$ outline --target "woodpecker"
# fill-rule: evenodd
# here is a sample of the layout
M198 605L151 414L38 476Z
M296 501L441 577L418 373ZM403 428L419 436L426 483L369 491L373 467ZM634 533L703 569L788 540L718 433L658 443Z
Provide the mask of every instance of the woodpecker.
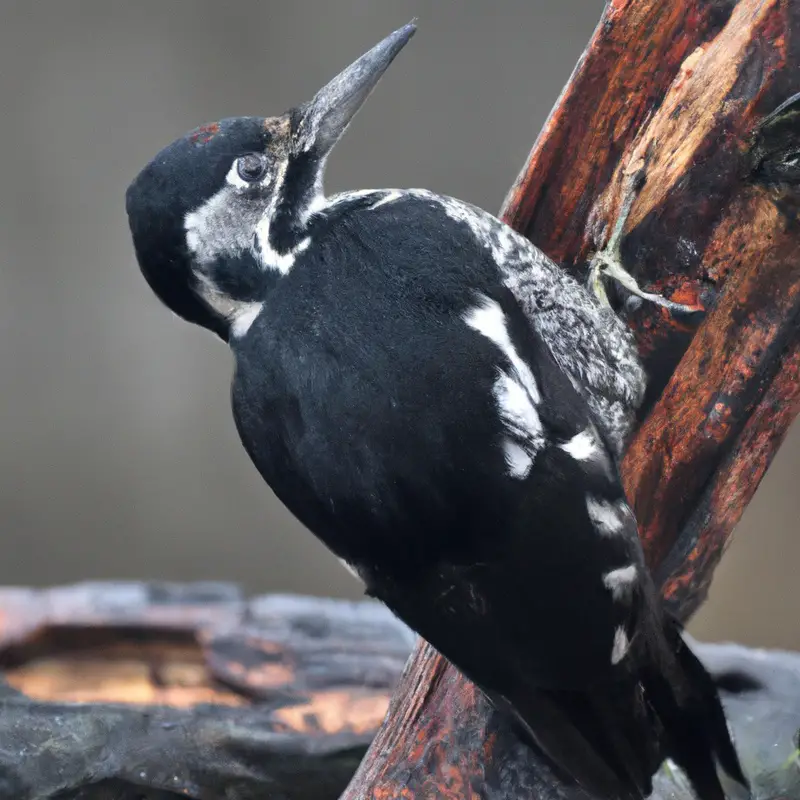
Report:
M723 799L722 775L747 787L713 682L663 608L645 565L634 516L623 492L618 467L647 379L630 332L605 299L600 273L639 289L613 256L597 260L589 285L576 281L522 236L487 212L466 203L421 189L349 191L326 197L322 178L330 152L382 75L416 30L413 22L397 30L343 71L307 102L278 117L231 118L197 128L163 149L127 188L126 205L138 266L157 297L178 316L210 330L229 345L236 361L231 394L236 429L257 470L288 509L364 582L366 594L381 601L470 678L566 779L603 798L642 798L651 792L651 777L667 758L682 768L703 800Z

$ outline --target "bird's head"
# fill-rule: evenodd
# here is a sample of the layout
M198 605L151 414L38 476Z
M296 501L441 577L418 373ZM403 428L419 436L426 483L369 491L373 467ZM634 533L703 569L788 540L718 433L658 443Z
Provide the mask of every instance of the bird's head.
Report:
M227 119L197 128L166 147L141 172L127 190L126 205L135 251L142 273L157 296L178 316L212 330L226 340L244 329L272 284L290 269L297 255L309 246L306 226L323 199L322 180L327 156L386 69L416 30L413 21L390 35L333 79L310 101L276 118L247 117Z

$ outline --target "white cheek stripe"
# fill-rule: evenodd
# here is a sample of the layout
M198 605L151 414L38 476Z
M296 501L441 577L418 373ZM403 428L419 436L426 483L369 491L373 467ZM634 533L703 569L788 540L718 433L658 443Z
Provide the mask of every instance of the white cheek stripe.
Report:
M606 588L611 592L613 599L617 601L629 599L636 584L638 577L636 565L629 565L627 566L613 570L605 574L603 578L603 582Z
M186 214L184 221L186 244L194 258L193 271L199 283L199 294L219 316L227 320L230 326L230 336L240 338L246 334L263 308L263 302L238 300L223 292L204 271L204 266L220 256L232 256L250 250L264 269L273 268L285 274L292 267L297 254L309 246L309 239L304 240L290 253L280 254L268 247L269 221L279 196L286 168L284 163L277 175L268 172L259 183L265 185L274 179L276 183L270 205L255 230L226 226L225 206L243 190L251 188L255 185L242 180L237 171L237 161L233 161L227 174L225 185L212 197L199 207ZM242 226L250 224L241 219ZM263 249L265 241L268 249Z
M280 253L272 248L269 242L269 233L270 219L266 214L256 228L258 241L257 255L264 269L272 268L284 275L290 271L294 264L298 255L306 250L311 244L310 238L306 238L300 241L296 247L284 253Z
M264 269L275 269L284 275L288 273L294 264L298 255L306 250L312 242L308 237L300 241L295 248L284 253L277 252L270 244L270 227L277 208L278 201L281 197L287 169L288 163L284 161L280 166L279 170L275 177L275 183L272 193L272 198L269 206L256 226L256 235L257 243L256 254L259 258ZM316 201L316 197L311 200L312 206Z

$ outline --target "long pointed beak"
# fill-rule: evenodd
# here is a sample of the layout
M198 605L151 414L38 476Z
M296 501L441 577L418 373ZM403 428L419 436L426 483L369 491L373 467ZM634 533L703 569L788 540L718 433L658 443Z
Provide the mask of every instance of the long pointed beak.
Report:
M339 74L317 93L313 100L299 109L302 115L296 134L296 151L301 152L313 149L321 156L325 156L340 138L357 112L401 49L406 45L416 31L416 19L392 33Z

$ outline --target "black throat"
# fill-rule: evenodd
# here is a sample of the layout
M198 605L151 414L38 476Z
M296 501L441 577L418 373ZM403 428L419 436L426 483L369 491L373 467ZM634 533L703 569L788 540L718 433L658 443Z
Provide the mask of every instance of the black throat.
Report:
M269 246L280 255L295 250L308 234L309 210L313 202L322 193L322 178L326 160L313 145L308 149L290 155L279 198L269 230ZM300 112L296 111L292 113L291 124L294 135L300 122Z

